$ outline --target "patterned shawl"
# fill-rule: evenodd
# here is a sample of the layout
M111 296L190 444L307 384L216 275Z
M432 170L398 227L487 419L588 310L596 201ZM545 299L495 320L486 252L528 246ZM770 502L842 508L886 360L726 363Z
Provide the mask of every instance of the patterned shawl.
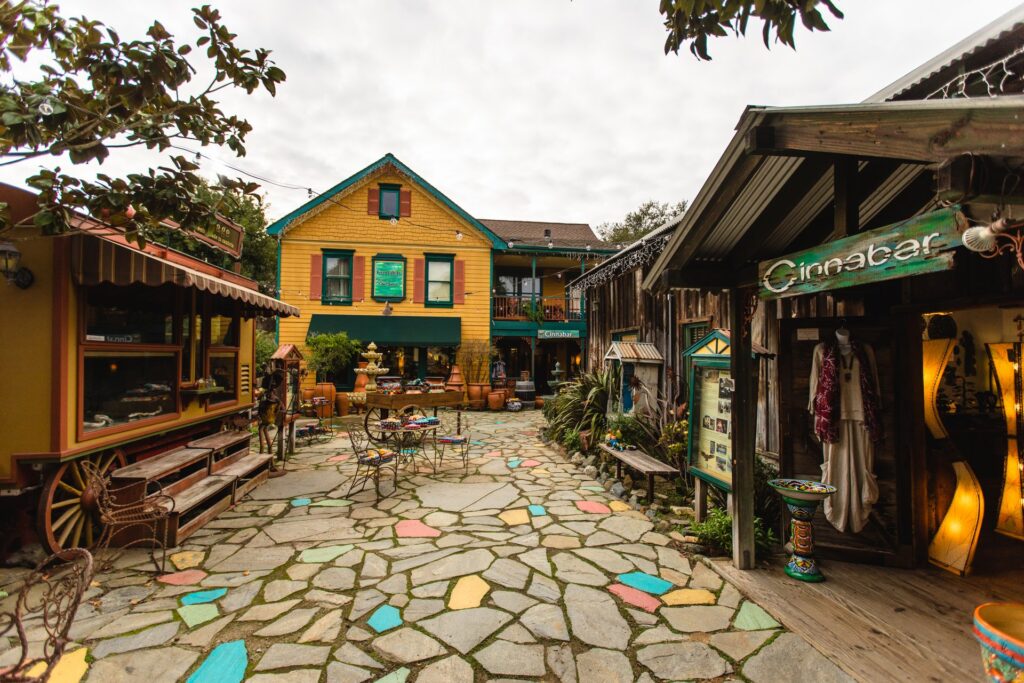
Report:
M814 432L823 443L837 443L839 436L840 399L839 357L838 344L834 343L824 343L822 360L814 402ZM873 443L881 442L883 434L879 413L879 390L876 384L873 370L863 346L857 342L851 342L852 351L860 364L860 385L864 406L865 426Z

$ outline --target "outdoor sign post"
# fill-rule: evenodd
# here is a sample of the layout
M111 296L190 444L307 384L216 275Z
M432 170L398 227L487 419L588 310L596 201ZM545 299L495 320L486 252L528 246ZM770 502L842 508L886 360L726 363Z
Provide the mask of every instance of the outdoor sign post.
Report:
M732 434L735 422L732 408L735 385L730 366L731 339L722 331L715 329L683 353L684 360L688 361L690 398L689 453L689 471L699 480L728 492L732 492L733 451L732 446Z
M960 245L960 235L967 221L957 205L911 218L902 222L843 238L799 252L761 262L758 271L759 295L760 299L773 299L832 290L868 283L948 270L953 267L954 249Z

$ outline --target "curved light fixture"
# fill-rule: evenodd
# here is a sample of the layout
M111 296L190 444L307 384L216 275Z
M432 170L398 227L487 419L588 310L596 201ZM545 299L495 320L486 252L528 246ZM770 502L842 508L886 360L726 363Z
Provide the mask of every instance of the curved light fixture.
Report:
M984 514L984 500L979 482L969 464L963 461L952 462L957 481L956 489L951 503L938 530L929 545L929 561L936 566L962 576L970 572L980 532L981 524Z
M1024 444L1020 440L1024 435L1024 412L1021 407L1024 402L1024 378L1022 374L1021 361L1024 344L1017 342L985 344L995 373L1002 401L1007 429L1007 453L1004 462L1004 480L998 508L995 531L1015 539L1024 540L1024 451Z

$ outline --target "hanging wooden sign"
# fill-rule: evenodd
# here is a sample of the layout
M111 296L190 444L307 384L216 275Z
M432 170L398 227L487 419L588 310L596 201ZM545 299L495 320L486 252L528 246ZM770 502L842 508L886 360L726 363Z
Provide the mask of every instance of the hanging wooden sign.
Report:
M759 267L759 296L763 299L773 299L832 290L870 283L948 270L954 266L954 249L961 245L960 234L966 227L966 220L957 205L918 216L902 222L844 238L792 254L762 262Z

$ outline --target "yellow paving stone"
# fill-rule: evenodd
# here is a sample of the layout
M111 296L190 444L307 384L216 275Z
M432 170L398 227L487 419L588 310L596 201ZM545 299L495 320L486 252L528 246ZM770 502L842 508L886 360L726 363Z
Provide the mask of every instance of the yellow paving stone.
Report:
M537 467L530 470L531 474L538 475L548 475L551 473L546 469Z
M610 509L615 512L621 512L631 510L631 506L624 502L618 500L614 500L609 503Z
M556 549L569 549L582 547L578 537L552 534L544 537L542 544L544 547Z
M52 683L79 683L89 668L86 659L88 648L83 647L64 654L54 667L48 680ZM45 662L40 662L28 671L28 677L41 676L46 668Z
M527 524L531 521L530 520L528 509L522 509L506 510L497 516L507 524L513 526Z
M191 568L198 567L203 561L205 554L203 551L183 551L172 554L169 558L174 565L179 571Z
M454 588L448 604L449 609L455 610L479 607L484 597L490 589L490 585L477 575L468 575L459 579Z
M674 606L681 605L713 605L716 601L715 595L709 591L704 589L678 589L660 596L666 605Z

